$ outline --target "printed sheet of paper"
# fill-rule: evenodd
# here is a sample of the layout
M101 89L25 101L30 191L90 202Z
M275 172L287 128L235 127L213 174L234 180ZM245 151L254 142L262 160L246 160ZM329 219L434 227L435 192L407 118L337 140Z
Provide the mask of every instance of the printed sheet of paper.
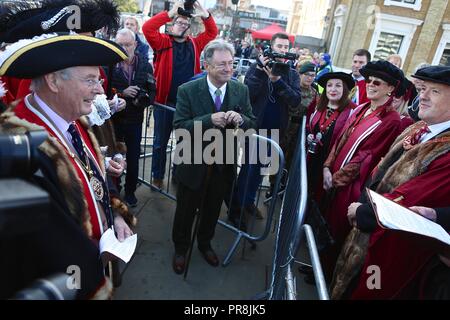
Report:
M388 228L410 232L434 238L449 245L450 245L450 235L438 224L396 203L369 189L367 189L373 205L375 205L374 210L377 215L379 221L384 227Z
M137 240L137 233L129 237L122 242L117 239L112 229L110 228L103 233L101 237L99 247L100 245L100 254L107 252L113 255L127 263L129 262L136 248Z

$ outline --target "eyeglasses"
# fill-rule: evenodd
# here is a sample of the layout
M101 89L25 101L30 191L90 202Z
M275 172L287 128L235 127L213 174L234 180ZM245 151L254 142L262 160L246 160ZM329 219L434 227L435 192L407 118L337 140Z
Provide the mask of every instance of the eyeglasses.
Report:
M366 84L373 84L375 86L379 86L384 83L385 82L383 82L379 80L369 79L365 79Z
M93 88L97 86L98 85L102 86L104 83L104 78L96 80L94 79L88 79L76 78L79 80L85 83L86 83L89 88Z
M222 63L217 65L213 65L216 69L223 70L227 67L231 69L235 68L234 67L234 63L233 62L230 62L226 63Z
M188 23L183 22L179 21L175 21L175 25L181 26L186 28L190 27L190 24Z
M303 75L307 77L314 77L317 75L314 73L304 73Z

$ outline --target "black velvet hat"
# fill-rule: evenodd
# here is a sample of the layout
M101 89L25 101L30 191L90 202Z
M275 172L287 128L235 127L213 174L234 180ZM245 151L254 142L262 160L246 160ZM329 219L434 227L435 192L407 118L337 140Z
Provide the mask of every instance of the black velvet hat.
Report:
M318 83L321 87L326 88L326 84L328 80L333 79L340 79L345 83L350 91L355 85L355 82L353 78L349 74L342 72L333 72L331 73L327 73L323 75L319 78Z
M22 39L28 39L43 34L57 32L64 32L73 31L78 33L85 32L94 32L106 26L108 34L112 34L118 29L120 21L120 16L115 3L111 0L42 0L40 1L8 1L0 3L0 42L12 43Z
M74 33L65 35L49 34L43 35L29 39L24 39L7 47L5 51L0 54L0 75L5 75L20 78L33 78L70 67L81 66L94 66L113 65L126 59L127 55L121 47L114 42L89 36L80 35Z
M397 87L403 82L404 76L403 71L392 64L384 60L377 60L379 61L368 62L365 66L360 69L360 72L362 76L367 79L371 76L379 78L396 87Z
M427 81L449 85L450 85L450 67L448 66L431 66L423 68L422 68L417 71L412 77L426 81Z

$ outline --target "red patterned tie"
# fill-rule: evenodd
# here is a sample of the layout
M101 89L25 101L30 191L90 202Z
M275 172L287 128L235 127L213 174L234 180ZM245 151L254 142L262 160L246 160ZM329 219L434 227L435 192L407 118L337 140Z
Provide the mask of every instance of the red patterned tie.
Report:
M423 135L430 132L430 130L426 124L419 129L415 131L412 135L406 136L403 142L403 146L405 150L409 150L410 149L415 145L419 143Z

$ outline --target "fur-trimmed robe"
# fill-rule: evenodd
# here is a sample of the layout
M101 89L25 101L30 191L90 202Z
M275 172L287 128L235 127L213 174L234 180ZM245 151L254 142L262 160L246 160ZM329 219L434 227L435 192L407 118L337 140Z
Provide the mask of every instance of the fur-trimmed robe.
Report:
M337 263L331 289L333 299L340 299L349 288L350 282L359 275L359 280L351 295L351 299L380 299L403 298L418 298L418 287L413 284L423 280L424 267L433 256L440 253L440 247L430 247L428 242L423 242L423 237L418 237L411 234L378 228L371 234L361 232L357 227L351 231L342 250ZM403 151L403 139L425 124L419 121L405 130L396 140L387 155L381 162L374 176L372 185L378 182L377 192L408 207L415 205L431 207L449 206L450 182L450 132L446 131L426 142L418 144L408 151ZM378 265L381 270L381 290L368 290L366 283L370 275L365 271L369 265Z
M78 292L77 298L106 299L111 298L113 291L111 281L104 274L103 266L99 257L99 250L95 242L90 239L92 228L86 202L82 195L82 187L78 177L62 146L52 136L38 147L39 170L43 174L30 178L31 182L40 186L49 193L51 201L51 209L48 213L48 220L36 233L26 234L17 239L10 239L9 244L0 242L0 246L3 256L8 257L0 266L0 275L7 278L1 280L2 286L0 293L1 298L8 298L15 292L29 285L35 279L52 275L56 273L66 273L70 265L79 265L81 272L81 288ZM23 134L29 131L43 130L44 128L18 118L12 112L6 112L0 115L0 133L11 134Z

